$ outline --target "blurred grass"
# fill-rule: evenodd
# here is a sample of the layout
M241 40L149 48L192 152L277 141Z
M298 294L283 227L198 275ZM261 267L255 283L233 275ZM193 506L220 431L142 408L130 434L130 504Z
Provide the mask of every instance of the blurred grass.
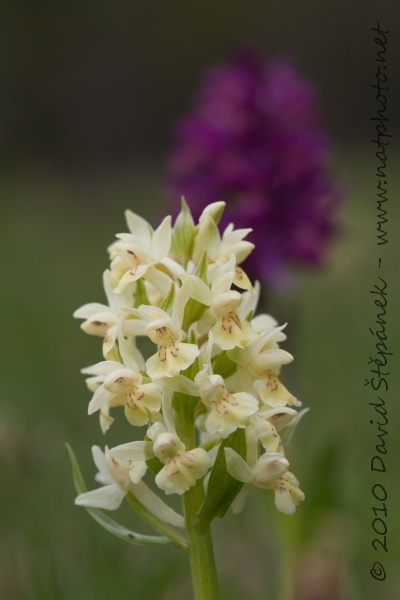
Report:
M112 443L114 433L103 442L96 417L87 418L88 393L78 370L101 359L100 339L85 336L72 316L74 309L87 302L104 300L100 275L107 264L106 248L116 232L125 230L123 210L128 207L150 219L164 210L157 182L146 168L141 175L94 173L83 178L62 176L46 169L16 173L0 178L1 220L2 326L0 404L0 597L10 600L97 600L135 598L167 600L176 596L190 598L190 583L185 559L172 547L146 549L123 544L99 528L82 509L73 506L74 491L64 442L71 442L89 483L94 472L90 452L92 444ZM287 348L295 353L295 364L287 369L292 390L312 409L302 423L288 455L307 498L292 520L279 517L273 506L273 494L255 493L245 514L216 523L215 537L223 598L279 599L277 588L282 549L287 541L298 544L301 577L319 561L335 565L347 589L345 599L398 598L394 573L399 560L400 520L394 514L400 490L397 465L400 443L395 434L400 408L394 397L400 380L392 365L389 417L387 489L389 493L389 553L384 558L371 550L372 497L369 490L376 480L370 475L369 462L374 452L375 432L369 423L371 394L363 387L371 345L369 330L375 318L369 291L376 280L377 251L374 236L375 219L373 164L357 150L348 153L344 172L352 199L343 209L345 231L333 250L327 270L305 276L297 299L271 298L271 313L292 322ZM400 215L395 199L400 187L399 174L390 173L390 247L384 269L390 283L389 330L393 352L400 333L400 322L395 309L400 300L396 282L398 266L395 231ZM374 583L367 572L374 561L384 559L390 581L386 584ZM147 531L125 507L120 514L126 524Z

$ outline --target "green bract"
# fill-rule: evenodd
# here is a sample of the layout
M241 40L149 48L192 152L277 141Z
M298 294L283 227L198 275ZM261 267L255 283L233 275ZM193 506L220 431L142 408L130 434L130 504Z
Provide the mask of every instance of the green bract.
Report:
M171 250L176 257L185 268L192 254L195 232L194 222L192 216L184 198L181 198L182 210L178 216L173 230L172 237Z

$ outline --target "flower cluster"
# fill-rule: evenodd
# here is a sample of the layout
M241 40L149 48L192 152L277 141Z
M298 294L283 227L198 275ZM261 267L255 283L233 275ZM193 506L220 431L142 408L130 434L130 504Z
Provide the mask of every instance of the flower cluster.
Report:
M249 269L268 284L283 287L291 282L290 265L316 265L321 263L327 246L336 230L335 211L340 198L339 187L330 174L327 138L321 127L319 109L314 88L286 61L275 59L265 63L255 54L246 53L231 62L210 69L205 75L191 112L178 120L174 131L176 142L169 158L168 186L174 199L177 192L183 193L191 204L194 217L198 217L208 202L227 199L226 219L233 219L243 227L253 227L252 239L259 251L249 258Z
M204 209L196 226L185 201L173 228L168 216L155 231L143 218L128 210L126 216L129 233L117 234L117 241L109 247L110 265L104 274L104 285L109 304L87 303L73 314L84 321L81 326L85 333L102 337L104 360L83 370L88 376L87 385L93 395L89 403L89 414L99 412L101 430L105 433L112 425L121 406L129 423L138 430L130 441L110 449L92 448L101 488L79 494L75 503L89 507L116 509L129 491L160 520L180 527L184 520L145 484L144 475L153 473L156 486L166 494L183 495L200 480L204 482L206 512L213 513L209 491L216 473L224 472L236 492L229 497L234 510L240 510L252 486L275 490L275 504L280 511L292 515L297 503L304 498L285 456L282 440L283 433L290 436L302 413L295 410L300 404L279 380L280 367L292 361L292 356L278 346L286 338L283 329L268 315L255 316L260 285L252 285L241 264L254 248L245 238L250 230L236 229L231 224L220 234L218 223L224 209L224 202L214 203ZM221 484L219 507L227 491Z

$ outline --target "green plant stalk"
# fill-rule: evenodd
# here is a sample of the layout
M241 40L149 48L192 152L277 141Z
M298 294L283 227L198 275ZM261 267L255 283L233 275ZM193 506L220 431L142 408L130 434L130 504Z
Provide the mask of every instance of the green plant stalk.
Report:
M203 480L198 480L196 485L184 494L183 499L187 534L189 545L189 549L188 553L191 572L193 591L195 600L219 600L219 591L210 526L209 525L203 530L199 531L194 525L196 515L204 499L204 491ZM193 416L186 415L184 426L182 429L182 438L188 450L196 447L194 420Z
M189 544L189 558L194 596L195 600L219 600L219 591L210 526L200 532L194 527L194 521L196 514L202 503L204 497L203 482L199 480L195 486L185 493L183 500L184 504L187 533Z

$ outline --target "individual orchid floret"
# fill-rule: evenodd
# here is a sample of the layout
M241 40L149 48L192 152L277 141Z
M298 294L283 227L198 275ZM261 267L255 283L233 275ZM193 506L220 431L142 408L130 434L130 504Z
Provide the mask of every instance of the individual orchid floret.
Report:
M146 363L146 369L150 377L157 379L164 376L173 377L183 370L190 366L199 354L199 350L196 344L183 343L181 334L169 317L155 320L149 323L147 330L149 338L158 346L157 353L148 359Z
M276 453L264 453L251 468L242 457L231 448L224 448L227 468L230 475L235 479L244 483L244 485L241 490L233 505L234 512L240 512L244 506L248 495L253 486L265 489L274 489L276 483L288 470L289 464L282 454Z
M155 418L161 406L162 387L155 383L144 383L141 373L125 367L121 363L110 361L105 361L94 366L83 370L88 373L104 377L103 383L98 386L89 405L89 415L97 411L117 406L124 406L126 418L132 425L139 426L147 424L151 418Z
M259 414L256 414L250 419L249 424L246 429L247 449L247 456L250 464L255 464L259 455L259 446L260 442L266 452L273 453L279 453L284 454L282 441L274 424L264 417Z
M73 315L76 318L82 318L86 320L80 326L86 334L104 337L109 329L116 323L117 319L126 316L125 310L133 307L133 297L132 290L118 295L114 294L113 289L114 279L112 273L107 269L103 275L103 284L105 293L108 301L108 305L93 303L86 304L75 311Z
M107 333L108 329L114 325L120 315L121 302L123 296L118 297L113 294L110 284L110 271L105 271L103 275L103 284L109 305L97 303L89 303L82 306L73 313L74 318L81 318L86 320L81 324L81 328L86 334L104 337Z
M210 288L198 277L192 275L185 278L184 286L188 287L193 298L208 307L214 320L211 330L216 344L223 350L229 350L236 347L243 348L249 345L256 335L240 308L243 301L243 294L231 289L232 284L236 275L233 254L230 260L226 265L227 271L223 270L215 277Z
M155 455L164 465L157 475L155 481L159 488L165 491L166 495L174 493L181 495L194 486L197 480L202 478L207 472L211 465L211 459L206 451L201 448L197 448L187 451L184 445L176 434L168 432L161 423L155 423L148 431L148 437L154 441L153 450Z
M99 417L100 427L104 435L106 433L115 420L110 414L110 406L107 404L100 408L100 415ZM105 379L107 375L96 375L86 379L86 384L89 390L94 394L99 387L104 384Z
M250 344L255 334L250 324L246 320L242 310L240 312L240 306L243 301L243 296L238 292L231 290L231 286L237 274L235 270L219 276L212 282L211 289L211 296L210 311L216 322L212 329L215 341L223 350L229 350L236 346L243 348Z
M211 262L219 262L223 263L227 261L232 253L235 255L237 264L241 264L254 248L254 244L243 239L253 230L245 229L234 230L233 224L229 224L221 237L221 235L214 219L208 214L204 214L200 217L197 235L194 242L193 259L197 262L205 250L208 257Z
M257 462L252 468L231 448L225 448L225 454L228 471L232 477L245 483L245 487L242 488L241 495L237 508L242 508L245 499L251 487L254 486L266 489L274 489L275 493L275 505L279 511L289 515L295 512L297 504L304 499L304 495L299 488L299 483L292 473L288 472L289 463L280 453L263 453Z
M147 467L145 462L141 461L128 461L114 457L106 446L105 453L97 446L93 446L92 451L93 459L99 471L95 479L104 486L100 488L80 494L75 501L76 505L102 508L110 510L114 510L119 507L127 492L132 488L132 484L138 484L146 472Z
M139 456L156 457L164 465L155 477L155 484L168 495L173 494L182 495L195 485L196 481L206 474L211 465L211 458L203 448L196 448L188 451L177 435L166 430L162 423L157 422L148 430L147 435L152 442L139 442L132 442L113 448L112 454L120 460L130 460Z
M225 448L225 453L228 471L234 478L245 483L252 484L258 487L269 489L276 480L287 472L290 463L284 458L282 454L276 453L263 453L251 469L244 459L231 448Z
M73 315L76 318L82 318L86 320L81 324L81 328L88 334L103 337L103 355L106 360L119 360L118 345L121 346L122 335L131 337L130 353L134 355L137 362L141 363L140 356L131 335L138 335L138 325L132 312L138 291L131 289L118 294L114 293L113 288L118 284L110 270L106 270L103 275L103 284L109 305L94 303L86 304L75 311ZM152 298L154 302L159 301L159 292L144 279L140 282L144 290L144 296Z
M165 377L174 377L181 371L190 366L199 354L199 347L195 344L182 342L181 321L183 314L179 317L173 313L172 317L165 311L160 308L141 305L136 313L140 319L147 323L146 328L146 332L148 336L158 347L157 353L148 358L146 362L146 370L150 378L158 379ZM179 301L177 298L177 305Z
M282 365L292 362L293 358L291 354L279 348L277 341L281 339L283 326L264 331L258 334L256 339L243 350L238 347L231 350L228 355L238 366L235 382L239 385L241 380L245 382L251 378L255 389L263 403L271 407L291 405L299 406L300 402L292 395L280 381L277 376Z
M290 515L295 512L297 504L304 499L304 495L299 488L299 483L292 473L288 472L289 463L281 454L275 453L263 453L255 465L251 468L235 451L230 448L225 448L225 454L227 465L227 469L231 476L245 483L245 487L241 491L240 507L241 509L251 486L254 486L266 489L274 489L275 493L275 505L280 512Z
M224 380L220 375L212 374L211 369L209 365L204 365L204 368L196 376L195 381L199 387L200 398L208 410L208 414L205 421L205 428L210 434L214 434L218 433L223 439L232 433L239 427L244 428L248 423L250 416L254 414L258 411L258 400L252 395L244 392L230 393L226 389Z
M73 315L76 318L86 319L81 325L81 329L88 334L103 337L107 334L108 329L114 325L118 318L118 313L117 315L111 307L97 303L89 303L76 310Z
M122 329L125 334L129 334L128 320L130 316L130 309L132 308L134 301L132 290L128 290L118 295L113 292L113 288L116 284L112 273L107 269L103 275L103 284L109 305L94 303L86 304L75 311L73 315L76 318L80 318L85 319L80 328L88 334L103 337L103 352L104 358L111 360L116 357L114 349L118 331L118 323L122 322Z
M132 233L128 234L124 233L116 235L120 241L113 244L110 248L110 254L112 261L111 266L111 270L114 276L116 276L119 282L114 291L120 293L125 290L127 286L135 282L146 274L148 270L158 263L169 254L171 243L171 217L166 217L158 228L154 232L150 225L142 218L130 211L126 211L126 218L129 226Z
M92 453L98 472L95 478L103 486L92 491L80 493L75 500L75 504L86 507L116 510L119 506L129 491L139 503L144 506L148 514L153 517L159 522L168 524L181 528L185 526L183 517L166 504L141 480L148 469L144 460L128 460L117 456L106 447L104 453L98 446L92 446ZM135 453L143 459L147 454L143 450Z
M245 271L239 266L252 251L255 245L243 239L251 232L251 229L246 229L234 230L233 224L229 224L221 236L217 226L217 223L225 208L225 202L218 202L211 205L205 209L200 217L194 244L193 253L193 260L197 263L204 252L205 252L210 263L209 268L210 274L221 266L229 262L232 255L235 257L234 262L234 267L235 273L233 282L241 289L251 289L252 285Z

